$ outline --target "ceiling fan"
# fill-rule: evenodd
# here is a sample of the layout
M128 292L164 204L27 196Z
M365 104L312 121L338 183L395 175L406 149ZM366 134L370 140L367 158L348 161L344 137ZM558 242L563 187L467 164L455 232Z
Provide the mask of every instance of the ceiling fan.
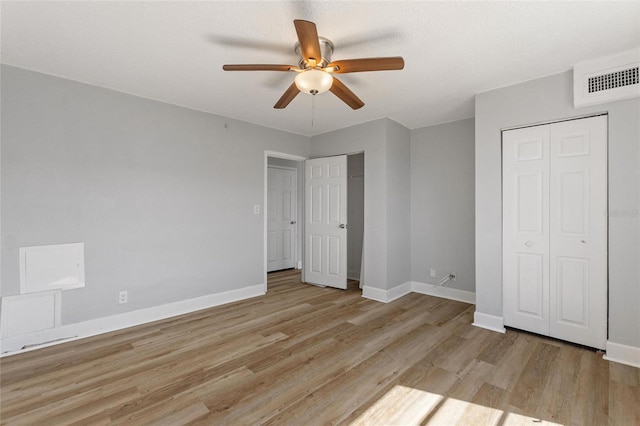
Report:
M353 59L331 61L331 56L334 50L334 44L328 39L318 36L316 26L313 22L302 20L294 20L298 40L294 49L299 58L298 65L254 64L244 64L224 65L222 70L229 71L293 71L298 73L293 82L273 107L277 109L283 109L295 98L300 91L313 95L330 91L354 110L360 108L365 105L356 95L334 76L334 74L371 71L400 70L404 68L404 61L402 57L384 57Z

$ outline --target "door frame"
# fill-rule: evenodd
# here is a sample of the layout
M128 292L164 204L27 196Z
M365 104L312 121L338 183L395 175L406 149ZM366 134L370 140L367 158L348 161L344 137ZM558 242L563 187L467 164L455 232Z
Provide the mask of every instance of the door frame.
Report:
M307 157L275 151L264 150L263 167L263 279L264 293L267 293L267 280L268 258L267 252L268 248L267 238L268 234L267 200L268 192L268 158L270 157L296 161L300 162L309 158ZM302 273L304 277L304 243L301 248L302 252L302 258L298 260L302 262ZM298 192L302 191L302 195L304 198L304 188L299 188ZM304 223L300 226L304 227ZM303 228L301 232L305 232Z

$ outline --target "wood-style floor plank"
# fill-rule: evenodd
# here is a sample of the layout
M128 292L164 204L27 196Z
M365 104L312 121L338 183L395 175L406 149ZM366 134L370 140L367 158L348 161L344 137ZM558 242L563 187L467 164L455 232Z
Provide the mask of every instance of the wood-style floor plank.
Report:
M6 357L0 360L0 423L4 425L130 425L147 424L170 425L343 424L347 425L420 424L495 424L640 425L640 369L604 361L600 352L510 329L504 335L472 326L474 305L413 293L387 304L362 298L357 282L351 280L346 291L302 284L298 271L284 271L270 274L267 295L135 327Z

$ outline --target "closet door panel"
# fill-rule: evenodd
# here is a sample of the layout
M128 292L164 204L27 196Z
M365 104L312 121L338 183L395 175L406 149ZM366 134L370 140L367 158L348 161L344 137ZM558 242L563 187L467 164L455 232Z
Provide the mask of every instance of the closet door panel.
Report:
M550 287L550 336L597 348L604 349L606 341L607 307L607 120L606 115L592 118L557 123L551 126L550 133Z
M549 334L549 264L548 205L549 147L548 126L534 127L503 132L503 308L505 325L543 334Z

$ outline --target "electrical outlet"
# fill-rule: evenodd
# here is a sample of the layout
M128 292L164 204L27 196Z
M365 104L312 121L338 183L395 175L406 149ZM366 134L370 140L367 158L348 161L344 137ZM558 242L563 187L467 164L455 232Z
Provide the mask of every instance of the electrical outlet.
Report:
M253 206L253 212L255 215L259 215L260 213L260 205L257 205L257 204Z
M127 303L128 299L128 292L126 291L120 291L119 293L119 297L118 301L120 305L121 304Z
M433 268L431 268L430 271L430 277L432 278L436 278L437 274L436 276L436 270Z

